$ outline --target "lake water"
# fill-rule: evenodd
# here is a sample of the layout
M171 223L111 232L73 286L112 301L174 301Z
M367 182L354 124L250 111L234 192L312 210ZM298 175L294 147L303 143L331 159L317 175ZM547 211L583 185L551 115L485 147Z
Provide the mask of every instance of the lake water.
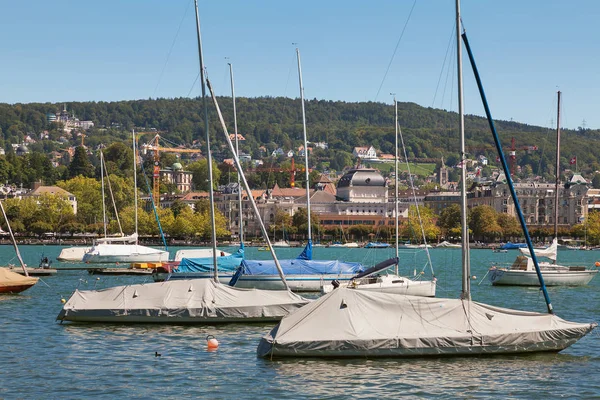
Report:
M60 324L54 320L61 307L61 298L67 299L75 288L87 289L150 281L150 277L91 276L85 271L60 271L56 276L43 278L36 286L19 295L0 295L0 398L107 398L242 398L246 399L263 398L293 399L304 398L396 398L400 396L454 398L583 398L600 397L600 380L595 377L600 368L600 350L599 331L594 332L560 354L469 358L320 360L316 359L269 361L256 358L256 347L261 336L268 332L274 324L203 326L152 325ZM545 311L544 299L537 288L492 287L487 280L480 283L492 261L511 262L518 252L501 254L486 250L472 250L472 299L494 305L533 311ZM582 322L600 321L599 277L588 286L579 288L550 288L549 292L557 314L566 319ZM438 297L458 297L461 283L460 249L433 249L431 253L438 284ZM357 261L371 264L393 256L393 250L372 249L315 248L315 258ZM20 246L26 264L37 265L42 253L54 260L60 252L61 246ZM403 250L401 254L401 273L412 274L415 264L418 272L426 266L426 252ZM560 251L559 260L566 264L591 264L600 259L600 251ZM0 265L16 261L12 247L0 245ZM207 352L205 339L208 334L216 336L221 345L216 352ZM250 247L245 254L248 259L267 258L269 254ZM301 248L277 250L281 258L296 257ZM53 267L75 266L54 261Z

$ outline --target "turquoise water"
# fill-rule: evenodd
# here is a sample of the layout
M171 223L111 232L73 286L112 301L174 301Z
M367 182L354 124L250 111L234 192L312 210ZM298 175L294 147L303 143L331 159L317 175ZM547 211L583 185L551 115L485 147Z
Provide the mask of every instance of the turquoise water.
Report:
M560 354L503 357L363 360L288 360L272 362L256 358L255 353L259 338L271 329L274 324L207 326L180 326L85 324L59 324L54 320L61 307L61 298L67 298L76 287L87 289L150 281L149 277L90 276L84 271L60 271L56 276L46 277L34 287L19 295L0 295L0 336L3 340L0 355L0 398L141 398L277 398L287 399L310 398L396 398L400 396L454 398L547 398L600 397L600 382L595 376L600 367L600 343L597 331ZM480 282L492 262L511 262L518 252L494 253L489 250L472 250L472 292L475 300L499 306L544 312L544 299L537 288L491 287L487 280ZM600 320L599 281L596 277L588 287L548 289L557 314L566 319L584 322ZM457 297L461 286L460 249L433 249L431 253L438 284L438 297ZM315 248L315 258L328 259L334 258L371 264L394 255L393 249L371 249ZM426 263L425 251L401 251L401 273L408 274L422 270ZM20 246L26 264L36 265L42 253L54 259L60 252L60 246ZM567 264L591 264L600 258L600 251L560 251L559 260ZM15 261L12 246L0 246L0 265ZM210 334L216 336L221 345L216 352L207 352L205 337ZM246 252L247 258L267 258L269 254L250 247ZM281 257L293 257L300 253L301 248L276 250ZM55 262L53 266L77 266ZM424 276L431 274L427 265Z

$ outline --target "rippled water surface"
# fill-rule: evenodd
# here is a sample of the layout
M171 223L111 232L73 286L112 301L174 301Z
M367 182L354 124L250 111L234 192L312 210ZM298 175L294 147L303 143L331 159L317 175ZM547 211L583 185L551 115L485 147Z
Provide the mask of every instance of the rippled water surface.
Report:
M0 295L0 398L176 398L191 397L216 398L396 398L402 396L456 398L585 398L600 397L600 380L595 377L600 369L600 346L597 331L560 354L471 358L319 360L315 359L271 361L256 358L256 347L261 336L270 330L274 324L203 326L81 324L59 324L54 320L61 307L61 298L66 299L75 288L87 289L150 281L147 277L90 276L84 271L60 271L56 276L43 278L36 286L19 295ZM539 290L534 288L492 288L487 281L480 282L492 261L510 262L518 253L497 254L487 250L473 250L472 255L474 300L499 306L544 312L545 304ZM599 277L590 286L578 288L550 288L550 295L558 315L566 319L580 321L600 321ZM438 297L457 297L461 286L460 249L435 250L431 251L438 283ZM314 258L365 262L370 264L392 256L394 251L382 250L316 248ZM20 246L27 264L36 265L42 253L54 259L60 253L60 246ZM592 263L600 259L600 251L561 251L558 259L567 264ZM425 253L402 251L402 273L407 274L424 269L426 260ZM11 246L0 246L0 264L15 262ZM207 352L205 337L210 334L218 338L221 347L215 352ZM249 247L246 258L266 258L268 254ZM301 249L282 249L277 253L284 257L295 257ZM54 262L56 267L77 265Z

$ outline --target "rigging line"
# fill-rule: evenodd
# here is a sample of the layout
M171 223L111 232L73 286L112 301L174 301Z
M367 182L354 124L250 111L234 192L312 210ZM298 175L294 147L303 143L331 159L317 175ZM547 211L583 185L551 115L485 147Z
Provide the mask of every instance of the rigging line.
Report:
M156 86L152 95L152 97L154 97L160 84L170 57L178 36L183 23L188 11L190 7L191 1L189 1L187 6L185 10L184 14L177 29L177 31L170 48L168 54L158 79Z
M431 107L433 108L434 106L437 95L443 74L444 70L446 66L446 62L448 58L448 54L453 47L452 45L454 36L455 26L455 22L452 27L452 30L448 43L444 59L436 87Z
M440 108L443 108L444 101L445 99L446 90L448 86L448 81L450 76L452 76L451 83L453 83L454 77L454 68L449 67L447 71L446 72L446 78L444 82L444 87L442 95L441 103L440 104ZM453 88L451 84L450 102L450 106L447 110L452 110L453 92ZM455 55L455 51L454 46L452 46L450 55L452 59Z
M295 62L296 52L295 54L295 50L291 59L290 67L289 67L287 80L284 88L284 92L283 95L285 99L287 91L287 90L291 76L292 70L294 66ZM284 100L282 107L282 112L281 117L280 124L283 125L283 120L285 116L285 113L286 103Z
M198 80L200 76L200 73L198 73L195 79L192 84L190 89L186 97L189 97L193 90L195 85Z
M121 236L125 236L124 235L117 208L114 196L112 189L110 180L107 168L106 162L103 163L104 167L104 172L107 179L107 181L112 202L114 209L115 215L118 225Z
M412 191L413 197L422 234L428 261L431 269L432 276L435 276L432 263L430 254L427 243L426 237L420 212L417 202L416 193L408 159L402 133L400 126L398 126L398 131L402 146L404 157L406 164ZM410 208L409 213L410 215Z
M400 35L389 63L376 95L375 100L376 102L379 95L386 78L388 74L399 46L411 17L417 2L417 0L414 0L413 4L410 11Z

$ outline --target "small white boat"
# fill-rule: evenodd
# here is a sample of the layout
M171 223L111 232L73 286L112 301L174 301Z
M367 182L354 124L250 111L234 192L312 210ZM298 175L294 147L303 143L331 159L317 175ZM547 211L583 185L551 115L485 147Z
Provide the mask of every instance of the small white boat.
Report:
M360 246L355 242L347 242L342 245L342 247L349 248L359 248Z
M489 279L493 285L530 286L540 286L537 274L534 265L533 260L529 257L530 253L527 249L520 249L521 253L526 254L518 256L511 266L507 267L493 266L489 269ZM598 269L587 268L583 266L565 266L547 262L538 262L546 286L583 286L588 284L594 277L598 273ZM545 257L556 262L557 256L557 241L555 238L552 245L544 250L534 250L537 257Z
M272 243L272 247L286 248L291 246L290 245L289 242L285 240L279 240Z
M82 261L86 263L109 263L164 262L169 261L169 254L167 251L144 246L137 244L137 234L125 237L111 237L98 239L94 245L84 256Z
M79 262L83 260L83 256L92 248L88 246L86 247L75 247L63 248L57 258L58 261L75 262Z
M397 263L398 258L393 258L383 262L356 276L346 283L335 282L331 284L323 286L322 293L326 294L339 287L346 287L351 289L372 291L405 295L428 297L435 297L436 289L436 279L428 280L413 280L409 278L387 273L380 273L384 270Z

